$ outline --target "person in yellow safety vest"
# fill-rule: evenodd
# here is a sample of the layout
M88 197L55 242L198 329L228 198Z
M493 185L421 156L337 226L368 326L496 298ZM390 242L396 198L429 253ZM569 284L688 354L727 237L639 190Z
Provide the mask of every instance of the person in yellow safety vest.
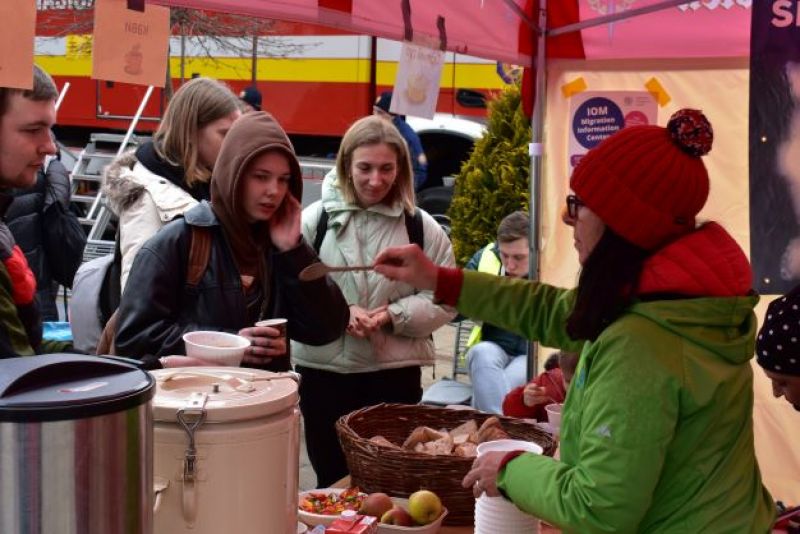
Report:
M506 394L514 388L526 384L527 339L487 323L483 323L474 328L469 336L467 357L470 376L473 387L472 405L475 409L498 414L502 413L502 403ZM525 278L528 273L529 243L529 219L527 213L516 211L505 217L498 226L496 242L487 245L475 253L465 268L498 275Z

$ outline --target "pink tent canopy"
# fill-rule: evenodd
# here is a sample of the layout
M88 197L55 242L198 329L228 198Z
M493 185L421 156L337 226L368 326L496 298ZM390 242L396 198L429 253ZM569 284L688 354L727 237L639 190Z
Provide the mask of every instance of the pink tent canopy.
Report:
M534 39L527 21L536 21L532 10L539 0L409 0L410 14L408 27L404 22L403 0L147 0L153 3L327 25L354 32L401 40L411 31L416 36L424 35L438 42L441 35L436 21L443 18L447 49L461 53L529 66ZM750 8L751 0L706 0L689 3L552 38L548 42L548 57L567 57L593 59L661 57L740 57L749 55ZM603 16L632 14L641 9L665 3L665 0L551 0L548 4L548 28L554 30L569 25L588 22Z

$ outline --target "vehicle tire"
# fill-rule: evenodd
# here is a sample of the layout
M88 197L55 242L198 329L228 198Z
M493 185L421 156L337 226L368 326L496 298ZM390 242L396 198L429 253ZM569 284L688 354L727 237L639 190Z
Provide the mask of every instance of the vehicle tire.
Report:
M446 215L453 197L453 187L436 187L424 189L418 194L417 201L417 205L432 216L442 227L448 236L450 235L451 226L450 225L450 218Z

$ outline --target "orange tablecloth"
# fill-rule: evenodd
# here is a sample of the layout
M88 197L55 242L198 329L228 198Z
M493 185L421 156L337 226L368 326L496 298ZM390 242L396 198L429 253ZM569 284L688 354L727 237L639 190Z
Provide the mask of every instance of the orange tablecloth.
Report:
M463 526L459 527L451 526L444 526L439 529L439 534L474 534L474 530L472 526ZM547 525L540 525L539 534L557 534L561 531ZM350 485L350 477L348 476L335 483L332 487L341 488L348 488Z

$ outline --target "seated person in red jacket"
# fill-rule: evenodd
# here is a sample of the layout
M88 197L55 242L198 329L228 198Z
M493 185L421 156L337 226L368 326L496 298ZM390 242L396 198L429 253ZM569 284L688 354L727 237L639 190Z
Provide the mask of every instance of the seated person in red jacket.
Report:
M568 387L578 363L579 355L575 353L565 352L556 352L545 362L545 371L525 385L513 389L506 396L503 403L503 414L508 416L524 418L531 418L541 421L547 421L545 406L555 403L564 403Z

